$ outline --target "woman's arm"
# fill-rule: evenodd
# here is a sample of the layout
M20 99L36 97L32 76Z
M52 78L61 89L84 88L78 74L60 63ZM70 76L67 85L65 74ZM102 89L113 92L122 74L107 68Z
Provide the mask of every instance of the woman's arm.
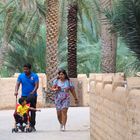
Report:
M74 88L71 88L70 91L72 94L74 98L75 102L75 104L78 104L78 99Z

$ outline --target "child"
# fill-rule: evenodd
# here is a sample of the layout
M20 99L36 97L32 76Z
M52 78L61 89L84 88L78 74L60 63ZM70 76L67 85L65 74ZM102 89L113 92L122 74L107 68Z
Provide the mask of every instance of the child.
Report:
M18 125L19 127L20 125L24 127L27 126L28 129L29 127L29 110L37 111L41 111L35 108L30 107L29 103L28 105L25 98L21 97L20 99L19 97L19 105L18 105L14 114L15 122L16 120L15 127L16 129Z

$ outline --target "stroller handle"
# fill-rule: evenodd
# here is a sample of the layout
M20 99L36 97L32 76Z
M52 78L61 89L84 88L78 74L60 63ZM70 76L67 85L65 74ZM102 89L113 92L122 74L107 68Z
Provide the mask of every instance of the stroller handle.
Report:
M16 110L17 102L17 96L16 94L15 106L15 110Z

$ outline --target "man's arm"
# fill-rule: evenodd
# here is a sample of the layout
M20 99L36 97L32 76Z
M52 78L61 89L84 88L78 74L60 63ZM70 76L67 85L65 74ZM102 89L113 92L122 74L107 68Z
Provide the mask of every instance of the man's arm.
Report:
M15 87L15 91L14 95L17 96L18 95L18 91L20 86L20 82L17 82Z
M35 88L33 90L30 94L32 94L36 93L37 90L39 86L39 82L36 82L35 84Z

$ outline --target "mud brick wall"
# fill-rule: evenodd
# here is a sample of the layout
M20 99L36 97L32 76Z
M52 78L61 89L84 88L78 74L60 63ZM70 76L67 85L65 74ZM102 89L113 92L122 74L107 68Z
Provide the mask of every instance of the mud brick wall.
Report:
M15 103L16 99L14 95L15 89L15 87L17 79L18 74L14 75L13 77L7 78L0 78L0 109L8 109L12 108L11 109L15 107ZM37 105L38 107L42 107L43 106L43 102L41 101L43 100L42 96L43 98L42 93L42 88L44 85L44 76L46 75L40 74L39 75L39 82L38 97L38 101ZM18 98L20 97L21 93L21 89L19 89L19 93Z
M132 77L125 80L124 76L121 72L117 74L94 74L90 75L90 115L91 127L90 132L91 136L91 140L139 140L140 138L140 85L140 78L138 77ZM127 87L126 85L127 82Z
M14 94L16 81L19 74L20 73L14 73L16 74L12 77L6 78L0 78L0 109L7 109L14 108L15 106L15 98ZM75 89L79 102L78 106L89 106L89 90L88 92L89 86L89 81L86 75L85 74L81 74L77 76L79 77L77 78L71 78L71 80L73 83L75 87ZM52 104L46 103L45 96L46 93L42 91L46 90L45 91L47 90L46 84L47 86L47 79L46 75L42 73L38 73L39 79L38 99L37 106L40 107L54 107L54 105ZM71 97L71 106L76 106L75 103L75 101L72 95L70 93ZM21 89L19 89L19 94L18 98L20 97L21 93Z

